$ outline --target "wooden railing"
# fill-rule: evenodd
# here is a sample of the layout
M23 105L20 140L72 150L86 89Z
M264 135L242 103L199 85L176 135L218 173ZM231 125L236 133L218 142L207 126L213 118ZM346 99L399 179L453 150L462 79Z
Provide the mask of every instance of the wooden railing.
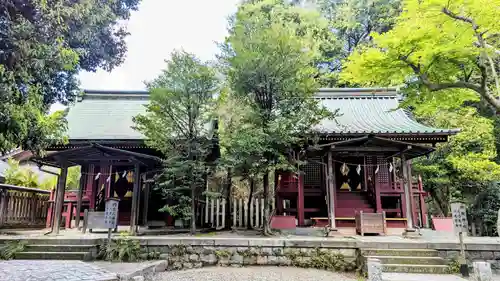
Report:
M50 191L16 186L4 184L0 184L0 228L29 228L44 227L47 214L48 206L47 202L49 199Z

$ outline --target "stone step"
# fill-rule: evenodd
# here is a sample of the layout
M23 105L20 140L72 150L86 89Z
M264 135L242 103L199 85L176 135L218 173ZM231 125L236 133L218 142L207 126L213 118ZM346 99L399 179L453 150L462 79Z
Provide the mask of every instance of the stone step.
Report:
M438 256L438 252L434 250L428 249L362 249L360 253L364 256L390 256L421 257L436 257Z
M96 238L76 239L56 237L52 238L39 238L41 239L34 238L20 239L31 245L83 245L81 244L88 245L92 245L92 244L96 245L100 244L103 239ZM9 238L0 238L0 244L10 241L19 241L19 238L15 239Z
M82 260L87 261L92 259L92 256L90 252L29 252L20 252L15 254L15 259L38 260Z
M385 272L409 273L415 273L436 274L449 274L449 267L446 265L416 265L396 264L382 264L383 270Z
M28 244L30 245L26 245L24 251L29 252L84 252L97 251L97 246L95 245L74 245L42 244Z
M447 265L446 261L439 257L412 256L368 256L364 258L374 258L380 260L382 264L396 264L417 265Z

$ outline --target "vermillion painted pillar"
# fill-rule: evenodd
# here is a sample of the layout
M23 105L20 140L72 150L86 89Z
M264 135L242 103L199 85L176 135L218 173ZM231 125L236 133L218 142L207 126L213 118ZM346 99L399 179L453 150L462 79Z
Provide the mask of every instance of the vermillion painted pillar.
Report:
M298 175L298 192L297 205L297 209L298 225L300 226L304 226L304 189L303 176L299 170Z
M140 174L139 176L140 167L138 163L135 164L134 175L134 184L133 189L132 204L131 208L130 225L130 231L131 235L136 235L137 231L137 227L138 207L138 201L140 189Z
M406 204L406 209L407 227L405 231L406 232L413 232L415 231L414 227L413 218L413 211L411 193L412 195L411 188L411 183L409 178L408 177L408 167L405 155L403 153L401 156L401 162L403 175L404 193Z
M53 224L53 233L54 235L58 235L60 230L60 227L62 211L64 203L64 198L66 182L67 174L68 167L67 162L63 162L61 166L61 172L59 176L58 186L57 187L56 191L55 206Z
M335 200L336 194L336 189L334 185L334 181L335 173L333 167L333 158L331 150L328 153L328 183L327 187L329 191L328 194L330 198L329 199L330 204L329 205L330 228L330 230L336 230L336 225L335 208L336 204Z
M77 229L80 229L80 214L82 206L82 204L83 190L87 182L87 178L86 176L89 170L89 166L82 166L81 168L81 172L79 186L77 198L77 203L75 215L75 225Z

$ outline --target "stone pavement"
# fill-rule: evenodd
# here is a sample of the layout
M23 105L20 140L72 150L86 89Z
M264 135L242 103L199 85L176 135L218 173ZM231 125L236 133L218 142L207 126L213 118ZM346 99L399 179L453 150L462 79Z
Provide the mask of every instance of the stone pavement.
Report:
M466 281L468 280L456 275L431 274L419 274L397 273L383 273L382 280L385 281Z
M93 265L78 261L33 260L11 260L7 261L0 261L0 280L17 281L118 281L117 275Z

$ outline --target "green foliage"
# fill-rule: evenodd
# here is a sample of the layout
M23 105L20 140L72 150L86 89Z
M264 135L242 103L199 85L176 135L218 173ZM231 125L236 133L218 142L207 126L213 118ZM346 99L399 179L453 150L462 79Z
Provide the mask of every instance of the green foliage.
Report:
M120 262L134 262L140 260L141 254L142 252L139 240L129 238L125 236L123 236L118 239L113 239L110 243L106 243L101 246L98 256L102 259L107 261Z
M18 161L9 158L8 162L9 166L5 173L5 182L8 184L26 187L39 188L39 189L50 190L56 188L57 182L57 177L52 175L48 174L42 179L40 179L37 173L32 170L28 168L21 167ZM70 189L73 190L78 189L80 178L81 177L80 166L69 167L68 171L66 185L66 189Z
M151 95L150 102L147 106L147 113L134 118L138 130L142 132L147 138L147 144L163 153L164 157L164 172L159 176L157 188L161 190L166 200L166 204L163 210L180 219L191 219L192 232L195 233L195 201L204 189L208 158L213 148L211 139L213 132L212 124L215 101L214 96L218 89L218 81L214 69L191 54L181 51L172 53L171 60L167 61L167 66L161 75L147 85Z
M432 91L440 91L452 88L467 89L473 91L496 109L500 109L500 104L494 97L500 94L498 83L498 61L500 54L499 49L500 43L497 39L500 28L498 20L500 12L497 8L500 4L498 0L453 1L441 0L407 0L403 2L403 12L397 19L393 29L384 33L372 33L373 39L373 45L360 47L349 58L344 66L342 77L345 81L366 85L398 85L406 83L420 85Z
M329 80L322 84L330 86L338 86L340 82L338 76L342 68L343 61L359 46L368 46L372 41L371 32L384 33L390 30L393 26L400 12L401 0L353 0L347 1L327 0L318 0L317 4L321 12L328 20L332 30L334 30L332 36L335 36L337 40L337 47L331 52L325 53L328 69L331 72Z
M490 236L497 236L498 231L497 227L498 211L500 208L500 185L496 182L490 184L483 189L476 197L469 211L474 222L480 222L482 231L481 235Z
M459 260L458 259L454 259L450 261L448 265L448 272L451 274L456 274L460 273L460 267L461 265Z
M65 126L63 113L48 115L50 105L56 102L68 103L74 101L77 94L79 93L77 75L80 70L93 71L101 67L109 71L122 62L126 51L125 40L127 33L119 22L128 18L131 10L137 9L139 0L128 0L106 1L94 0L84 1L40 0L22 1L6 0L0 2L0 93L0 110L1 114L0 119L0 151L5 152L19 147L41 153L46 146L64 140L62 136Z
M294 266L306 268L313 268L331 271L336 271L340 272L347 271L351 271L355 270L355 263L353 262L346 261L344 256L342 254L329 251L324 251L321 249L317 249L313 252L312 252L310 257L306 258L299 256L297 252L288 251L284 254L292 261L292 265Z
M6 242L2 245L0 245L0 260L7 260L11 259L15 257L16 253L22 252L27 244L27 241L16 240L14 241L8 241Z

